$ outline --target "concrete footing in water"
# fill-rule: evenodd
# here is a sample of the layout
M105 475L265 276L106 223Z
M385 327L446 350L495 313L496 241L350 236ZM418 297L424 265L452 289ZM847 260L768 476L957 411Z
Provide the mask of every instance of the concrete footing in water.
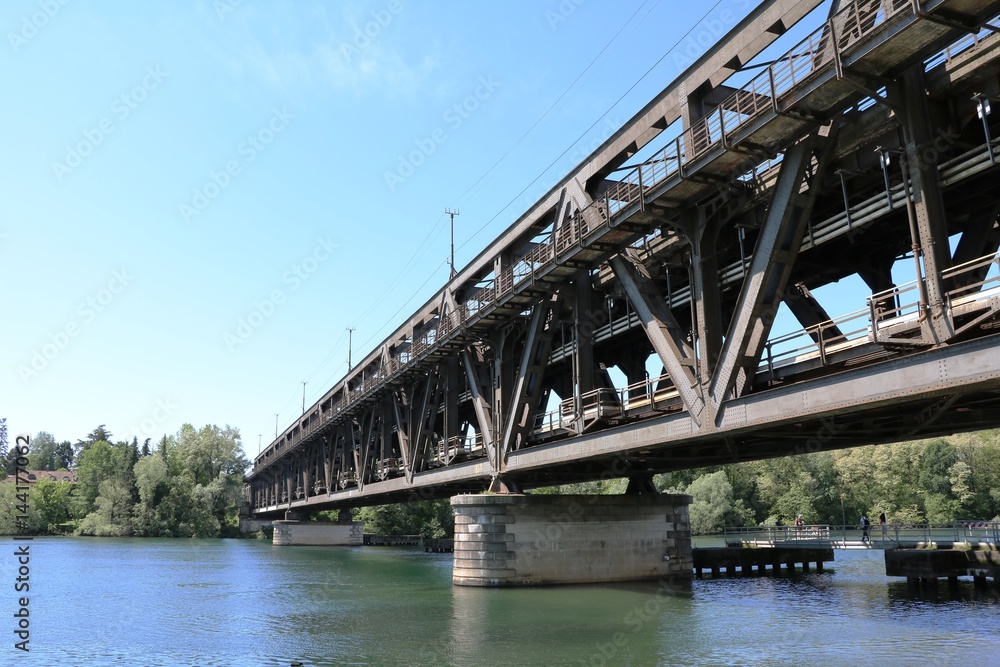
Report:
M1000 585L1000 551L995 546L974 548L970 545L950 545L950 548L934 548L935 545L927 545L923 548L908 548L890 549L885 551L886 576L906 577L908 583L915 585L935 584L940 578L955 584L960 576L971 576L977 586L986 586L990 578L995 585Z
M464 495L453 497L451 502L456 514L453 579L455 585L496 587L648 580L689 582L692 575L692 554L688 508L691 496L648 493L629 495L528 495L524 494Z
M305 522L294 520L277 520L273 522L274 531L272 541L274 546L359 546L363 544L364 522L317 522L311 521Z
M732 547L698 548L693 550L693 565L695 576L701 580L705 571L711 572L712 578L718 578L723 571L728 576L759 574L771 573L778 574L784 567L789 573L797 566L807 573L810 569L810 564L814 564L817 571L822 573L825 562L834 562L834 553L832 547L777 547Z

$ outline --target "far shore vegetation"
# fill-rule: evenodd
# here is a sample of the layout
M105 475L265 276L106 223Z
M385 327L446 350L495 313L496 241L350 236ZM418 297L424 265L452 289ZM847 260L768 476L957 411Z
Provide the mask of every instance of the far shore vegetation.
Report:
M960 520L1000 520L1000 429L918 441L878 445L660 474L653 479L659 491L691 494L691 531L697 535L720 533L725 526L788 525L800 514L806 524L856 524L862 512L873 518L885 513L889 523L944 523ZM174 435L165 435L157 441L116 441L102 424L78 442L59 441L44 431L31 438L30 470L74 471L77 483L40 479L30 489L26 530L15 531L19 505L14 483L0 483L0 534L12 534L171 537L238 537L239 508L243 502L244 474L249 466L237 429L207 425L200 429L186 424ZM365 522L365 533L448 537L454 533L454 517L448 500L429 500L354 509L352 518ZM531 493L614 494L624 492L627 479L611 479L536 489ZM0 461L7 476L14 473L15 457L0 447ZM337 520L337 511L317 513L311 518Z

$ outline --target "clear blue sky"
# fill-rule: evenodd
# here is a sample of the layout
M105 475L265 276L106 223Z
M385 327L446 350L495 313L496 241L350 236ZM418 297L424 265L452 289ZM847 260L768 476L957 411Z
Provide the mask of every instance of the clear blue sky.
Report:
M502 2L276 2L224 0L125 3L55 0L7 1L0 5L0 88L3 92L0 175L0 267L2 304L0 410L13 433L49 431L59 439L77 440L103 422L118 440L174 433L183 422L239 427L249 456L274 436L276 412L282 429L300 413L304 380L309 404L346 372L347 327L354 327L354 357L360 359L447 279L448 207L461 209L455 227L457 264L465 263L677 75L713 34L738 22L755 3L739 0L693 3L658 0Z

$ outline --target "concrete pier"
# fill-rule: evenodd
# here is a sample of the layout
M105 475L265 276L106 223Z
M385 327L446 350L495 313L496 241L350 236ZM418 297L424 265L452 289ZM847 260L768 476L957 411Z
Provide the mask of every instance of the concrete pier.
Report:
M971 576L977 585L985 585L990 578L996 585L1000 580L1000 551L995 547L973 549L969 544L957 548L953 545L949 548L929 548L893 549L885 551L886 576L906 577L908 582L913 585L933 583L943 578L955 583L959 576Z
M523 494L463 495L453 497L451 502L456 514L453 580L455 585L493 587L591 583L652 579L681 583L690 581L692 574L692 555L688 509L691 496L649 493L632 495L527 495Z
M723 571L728 576L736 576L737 572L744 576L755 574L761 575L768 571L777 575L784 566L789 573L799 566L804 573L810 571L810 563L815 564L816 571L823 572L824 562L834 562L834 555L832 547L783 547L779 546L757 547L728 547L698 548L693 550L693 566L696 578L701 579L705 571L710 571L713 578L718 578Z
M273 524L274 530L272 544L276 546L296 546L300 545L317 546L359 546L363 544L363 535L364 523L359 521L337 522L322 522L314 521L304 522L296 520L275 520Z

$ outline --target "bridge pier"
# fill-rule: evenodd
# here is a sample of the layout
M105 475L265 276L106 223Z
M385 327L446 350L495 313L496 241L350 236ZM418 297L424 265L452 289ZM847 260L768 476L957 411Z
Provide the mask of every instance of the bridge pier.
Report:
M278 546L361 546L363 542L364 521L329 522L289 520L273 520L273 532L272 545Z
M454 496L451 502L456 514L453 583L462 586L496 587L592 583L652 579L680 585L688 583L692 576L692 554L688 508L691 496L660 494L617 495L547 495L497 494Z

